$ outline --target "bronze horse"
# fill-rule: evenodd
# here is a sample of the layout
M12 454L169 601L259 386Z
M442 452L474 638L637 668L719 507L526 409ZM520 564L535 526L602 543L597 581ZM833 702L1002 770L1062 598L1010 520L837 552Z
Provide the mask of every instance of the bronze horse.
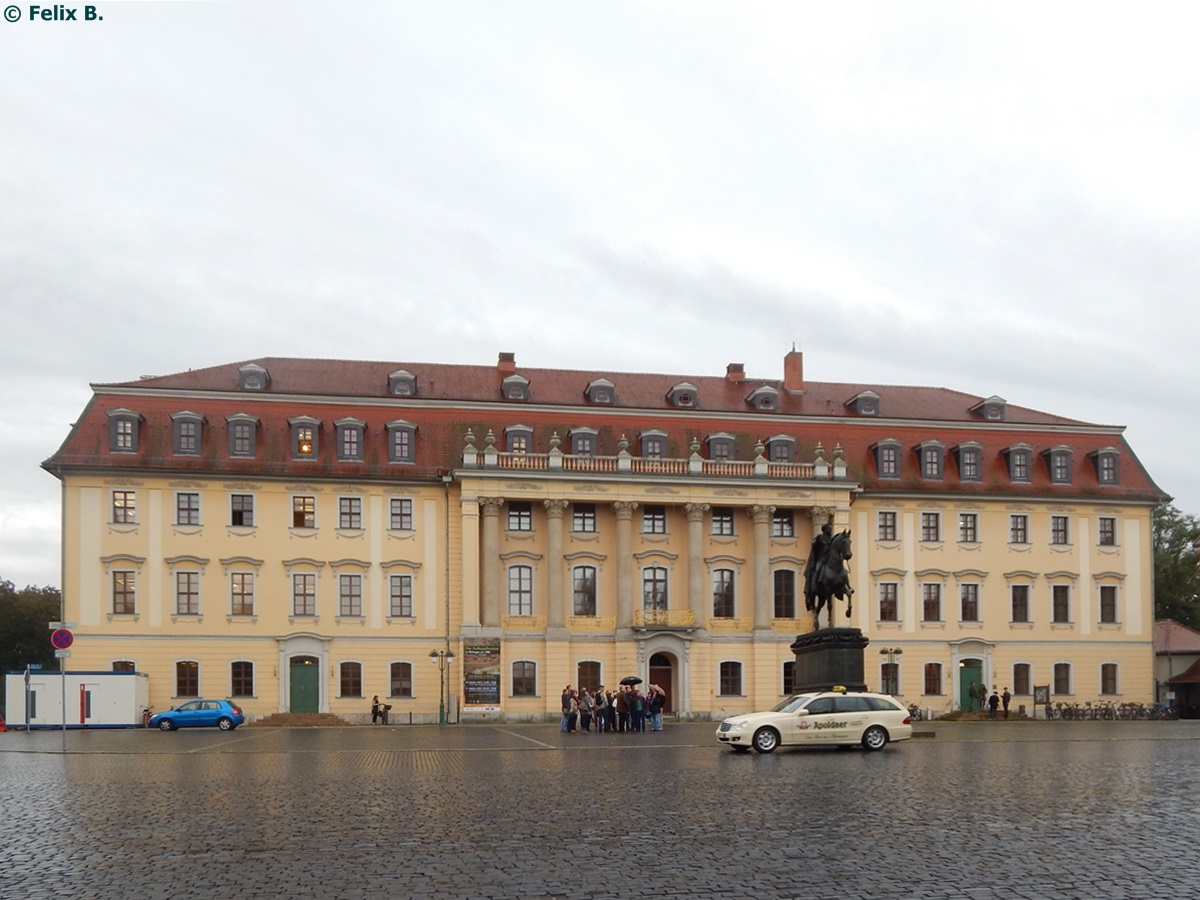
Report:
M805 586L805 604L807 609L813 612L813 629L820 629L819 616L822 609L828 607L828 627L833 627L833 597L846 600L845 615L849 618L852 612L853 590L850 586L848 573L844 562L852 557L850 530L844 530L830 539L822 558L814 560L814 568Z

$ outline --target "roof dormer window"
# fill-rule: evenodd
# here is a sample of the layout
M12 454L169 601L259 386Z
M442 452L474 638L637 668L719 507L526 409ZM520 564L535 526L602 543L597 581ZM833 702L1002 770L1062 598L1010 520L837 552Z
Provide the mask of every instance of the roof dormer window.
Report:
M187 410L172 414L173 447L175 455L186 456L197 456L200 452L202 430L204 419L201 415Z
M530 390L530 380L518 374L512 374L503 379L501 389L503 398L509 400L529 400L531 395Z
M265 390L269 384L269 374L265 368L256 364L249 363L239 367L239 389L246 390Z
M507 426L504 431L505 437L505 445L507 452L520 455L530 452L532 443L532 428L524 425Z
M120 453L137 453L139 446L141 416L132 410L121 408L109 412L109 437L110 451Z
M983 444L971 441L962 443L953 448L956 459L960 481L966 481L977 482L981 480L981 467Z
M945 446L941 441L931 440L917 445L916 450L920 465L921 477L925 480L942 480L944 473L944 458Z
M1070 447L1056 445L1043 453L1052 484L1068 484L1072 483L1073 457L1073 452Z
M317 458L318 452L318 445L317 438L320 424L320 420L306 416L298 416L288 420L291 428L292 446L292 458L299 460L313 460Z
M1013 445L1005 449L1004 454L1006 458L1009 472L1010 481L1014 483L1031 483L1032 446L1023 443Z
M706 441L708 448L708 456L710 460L719 461L727 461L733 459L734 451L734 436L727 433L717 433L707 437Z
M1098 482L1102 485L1115 485L1119 483L1119 452L1116 448L1108 447L1089 454L1095 467Z
M989 421L1003 421L1006 417L1006 402L1003 398L993 395L970 408L970 411Z
M790 463L794 461L795 453L794 449L795 441L794 437L787 435L774 435L766 440L767 457L770 462L783 463Z
M879 410L879 396L876 392L869 390L864 390L847 401L845 405L860 415L865 415L873 416L878 414Z
M615 386L613 382L605 378L597 378L590 381L585 390L585 395L588 401L595 404L603 404L610 405L615 402Z
M698 392L695 386L687 382L681 382L673 387L668 393L668 400L673 406L681 408L690 408L698 405Z
M667 432L659 430L648 430L640 433L639 438L642 457L648 459L662 459L666 453Z
M769 385L763 385L751 393L747 398L747 402L756 409L768 411L772 411L778 409L779 403L779 391L775 388Z
M885 479L895 479L900 477L900 462L901 444L899 440L892 438L877 442L872 448L875 458L878 476Z
M569 436L572 455L578 456L589 457L596 455L598 443L598 433L596 429L588 428L577 428L570 431Z
M335 421L337 451L338 461L361 461L363 457L363 443L365 427L365 422L352 418L345 418Z
M411 373L405 370L397 370L389 375L388 384L390 394L398 396L415 396L417 392L417 388L416 377Z

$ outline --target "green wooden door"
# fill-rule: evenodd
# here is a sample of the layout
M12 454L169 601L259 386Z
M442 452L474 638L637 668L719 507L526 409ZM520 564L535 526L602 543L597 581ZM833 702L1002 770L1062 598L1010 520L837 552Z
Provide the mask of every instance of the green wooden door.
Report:
M319 713L319 665L316 657L302 656L290 659L289 680L290 690L289 711L293 713Z
M960 666L960 681L959 688L960 708L965 711L971 711L982 708L977 695L979 685L982 680L982 661L975 659L967 659Z

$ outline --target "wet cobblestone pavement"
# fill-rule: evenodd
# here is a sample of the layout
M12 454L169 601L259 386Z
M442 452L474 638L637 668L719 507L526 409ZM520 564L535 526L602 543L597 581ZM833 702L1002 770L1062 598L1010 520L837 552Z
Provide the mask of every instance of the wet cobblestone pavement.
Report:
M654 897L723 898L1178 898L1200 892L1200 804L1195 793L1200 762L1200 722L962 723L918 726L936 735L889 747L881 753L819 749L738 755L716 745L713 724L675 724L659 735L562 735L555 725L290 729L147 731L0 733L0 895L6 898L226 898L230 897L599 898Z

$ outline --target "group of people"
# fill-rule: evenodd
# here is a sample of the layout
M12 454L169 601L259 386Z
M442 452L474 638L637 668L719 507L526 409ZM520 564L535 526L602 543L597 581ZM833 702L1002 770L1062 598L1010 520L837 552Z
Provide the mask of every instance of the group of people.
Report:
M999 693L993 688L989 695L986 685L981 682L978 686L972 681L968 690L972 700L978 700L979 708L987 710L989 719L996 719L999 707L1003 706L1003 718L1009 718L1009 708L1012 696L1009 690L1006 686L1003 693Z
M648 719L651 731L659 732L663 730L663 710L666 704L666 694L659 685L651 684L645 694L635 685L620 685L614 693L600 685L594 693L583 687L576 691L567 684L562 694L562 717L559 730L564 733L591 732L594 724L596 732L645 732Z

